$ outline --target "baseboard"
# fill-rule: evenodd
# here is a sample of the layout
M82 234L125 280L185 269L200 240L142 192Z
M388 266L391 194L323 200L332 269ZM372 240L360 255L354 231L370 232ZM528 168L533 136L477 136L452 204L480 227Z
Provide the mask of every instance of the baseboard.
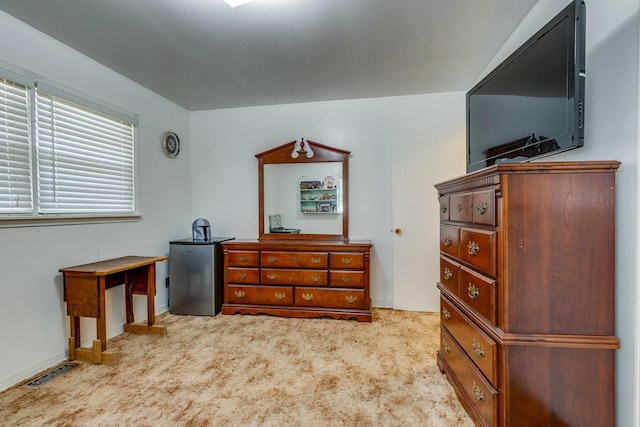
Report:
M58 364L68 359L66 352L61 352L26 369L20 371L6 378L0 379L0 391L3 391L17 385Z

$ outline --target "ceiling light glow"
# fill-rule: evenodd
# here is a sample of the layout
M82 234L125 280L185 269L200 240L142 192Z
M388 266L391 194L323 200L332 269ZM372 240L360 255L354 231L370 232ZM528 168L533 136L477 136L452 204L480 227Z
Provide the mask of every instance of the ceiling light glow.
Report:
M224 0L231 8L235 8L248 3L252 2L254 0Z

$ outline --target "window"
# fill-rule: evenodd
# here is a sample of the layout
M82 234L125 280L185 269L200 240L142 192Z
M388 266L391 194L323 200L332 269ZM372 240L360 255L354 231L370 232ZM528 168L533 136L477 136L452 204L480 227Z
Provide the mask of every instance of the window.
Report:
M135 120L129 119L124 115L42 83L24 85L0 78L0 216L108 216L131 215L136 213L135 192Z
M29 102L28 90L25 86L0 78L0 214L11 213L31 213L33 209L31 160L31 148Z

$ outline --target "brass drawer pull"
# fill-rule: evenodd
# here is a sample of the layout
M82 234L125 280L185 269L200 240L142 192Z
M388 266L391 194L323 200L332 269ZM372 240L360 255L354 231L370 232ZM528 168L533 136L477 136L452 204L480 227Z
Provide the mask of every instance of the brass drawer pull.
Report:
M273 280L278 276L274 273L269 273L268 275L267 273L267 277L269 280Z
M473 285L474 284L469 283L468 290L468 295L471 299L476 300L477 300L480 294L480 292L478 288Z
M248 259L248 257L246 256L240 256L239 259L240 262L246 262Z
M321 278L321 276L319 275L312 275L311 278L312 281L315 282L319 282Z
M286 295L285 296L285 292L280 293L276 292L275 293L275 298L278 300L282 300L284 299Z
M445 353L450 353L451 351L450 347L448 343L445 339L442 339L442 347Z
M478 243L471 241L469 241L468 246L468 253L471 255L476 255L479 253L480 249L480 247Z
M311 260L312 263L315 264L319 264L321 261L321 257L312 257Z
M479 215L483 215L487 212L488 208L488 203L485 201L481 202L479 202L476 206L476 211Z
M342 280L344 283L349 283L351 280L351 276L344 276L343 275Z
M463 210L463 206L462 204L458 204L457 206L458 210L458 212L461 212Z
M269 263L275 263L277 261L277 257L275 256L268 256L267 259Z
M347 265L351 264L352 260L352 258L342 258L342 263Z
M302 297L305 301L311 301L313 298L313 294L311 293L304 293L303 292Z
M449 235L447 235L444 237L443 244L448 247L452 245L453 241L453 237Z
M236 290L234 293L234 294L237 298L241 298L245 296L245 292L244 291Z
M357 301L357 297L356 296L348 295L346 296L346 300L349 304L353 304Z
M474 384L472 388L474 393L474 395L478 403L482 403L485 401L485 397L483 392L482 394L480 387L474 382Z
M475 341L475 338L472 345L473 347L473 351L475 355L479 358L484 358L485 356L485 351L478 342Z
M245 273L239 273L239 278L243 280L246 279L248 275Z
M290 258L291 262L297 262L297 257L293 256Z
M448 208L449 207L445 204L441 204L440 206L440 210L442 214L445 214L447 212Z
M445 321L446 321L450 320L451 316L451 315L447 308L445 307L443 307L442 310L442 316Z
M449 281L451 280L453 276L453 272L449 268L445 267L444 270L443 275L445 279L445 280Z

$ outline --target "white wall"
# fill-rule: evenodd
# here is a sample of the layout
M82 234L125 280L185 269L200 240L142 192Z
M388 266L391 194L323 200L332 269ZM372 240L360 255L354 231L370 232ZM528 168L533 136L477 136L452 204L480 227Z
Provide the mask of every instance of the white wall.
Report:
M0 391L65 359L69 326L63 301L62 277L59 268L126 255L167 255L169 240L189 236L191 232L190 163L188 112L183 109L7 15L0 11L0 27L6 40L0 52L0 62L13 68L24 70L120 109L139 115L138 144L138 181L141 221L122 223L6 228L0 228L0 336L2 340L0 371ZM122 286L107 290L107 334L112 337L122 331L124 318ZM161 135L170 129L182 136L182 155L173 161L165 157L161 149ZM158 312L166 310L168 297L164 282L168 268L167 262L158 263L156 308ZM82 318L82 338L85 344L95 337L95 321ZM134 300L136 321L146 320L146 298L135 296Z
M210 220L214 234L234 236L238 238L256 239L258 235L257 176L257 161L255 154L296 139L303 138L352 152L349 162L349 238L354 239L368 239L373 241L371 285L372 302L375 307L391 307L393 303L392 275L391 160L391 145L398 129L416 128L429 129L429 124L459 123L464 121L464 93L454 93L284 105L195 112L191 114L191 136L194 155L192 159L192 187L194 215L203 216ZM434 209L437 209L437 194L432 183L424 183L424 196L432 198ZM423 161L423 168L440 161L439 151L435 150ZM440 147L427 132L424 136L424 144ZM425 273L425 277L438 277L437 271Z
M616 353L616 426L640 426L638 403L640 399L640 386L638 382L640 363L638 344L640 340L640 329L638 313L639 287L636 263L638 259L638 174L637 161L639 101L638 96L639 14L640 0L586 0L587 14L585 147L545 159L550 161L615 159L622 162L616 178L616 334L621 342L621 348ZM540 0L488 67L487 71L492 69L565 6L570 1Z

